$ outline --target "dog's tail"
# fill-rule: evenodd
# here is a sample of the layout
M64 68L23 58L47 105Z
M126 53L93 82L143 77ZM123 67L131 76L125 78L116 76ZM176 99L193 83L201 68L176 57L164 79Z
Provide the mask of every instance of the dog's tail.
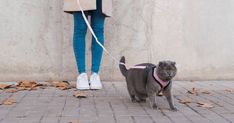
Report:
M127 72L127 69L125 65L124 65L125 63L125 57L123 55L120 60L120 63L124 63L124 64L119 64L119 67L121 72L123 76L126 76Z

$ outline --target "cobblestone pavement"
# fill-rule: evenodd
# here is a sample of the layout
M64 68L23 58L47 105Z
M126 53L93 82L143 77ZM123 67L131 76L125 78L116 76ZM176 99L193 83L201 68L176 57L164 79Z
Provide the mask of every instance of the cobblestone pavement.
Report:
M170 111L168 104L164 97L157 97L157 101L160 109L156 110L151 109L147 101L146 103L132 103L128 95L125 82L104 82L104 87L102 90L94 91L82 91L82 93L88 93L88 97L79 99L72 96L74 92L80 92L73 89L63 91L53 87L47 87L49 88L30 91L21 91L14 93L8 93L0 89L0 101L9 98L15 99L17 103L10 105L0 105L0 123L66 123L78 121L81 123L191 123L229 123L234 122L234 82L228 81L191 82L185 81L173 82L174 101L179 111L175 112ZM197 102L205 102L214 106L213 108L199 107ZM184 104L179 101L190 97L191 100ZM189 94L194 93L196 94Z

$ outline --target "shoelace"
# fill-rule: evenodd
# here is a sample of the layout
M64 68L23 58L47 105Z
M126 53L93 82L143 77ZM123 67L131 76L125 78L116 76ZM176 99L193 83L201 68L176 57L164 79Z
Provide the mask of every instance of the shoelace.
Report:
M94 74L93 77L94 80L97 80L99 78L98 75Z

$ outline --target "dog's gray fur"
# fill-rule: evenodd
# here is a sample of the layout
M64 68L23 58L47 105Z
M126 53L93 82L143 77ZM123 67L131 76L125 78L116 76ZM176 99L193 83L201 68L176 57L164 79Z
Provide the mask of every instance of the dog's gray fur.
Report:
M127 84L127 88L132 101L133 102L145 102L147 97L149 97L150 104L153 109L157 109L156 100L156 94L160 93L162 91L164 96L166 97L170 107L172 111L177 111L177 110L173 103L173 96L171 91L172 85L172 78L176 75L177 69L175 65L177 63L170 61L160 61L158 65L153 64L149 63L145 63L136 65L137 66L146 66L146 68L145 69L131 68L128 70L127 69L124 65L120 64L119 67L121 72L126 79ZM156 67L156 72L159 78L164 81L170 81L170 84L165 88L161 88L161 87L155 80L152 75L155 67ZM120 61L120 62L125 63L125 58L123 55Z

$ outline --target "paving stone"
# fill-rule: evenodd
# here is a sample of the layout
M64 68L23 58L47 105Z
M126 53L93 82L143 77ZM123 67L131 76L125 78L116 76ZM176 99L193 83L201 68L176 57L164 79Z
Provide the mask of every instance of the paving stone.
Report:
M134 123L132 117L130 116L118 116L117 118L116 116L117 122L118 123Z
M1 101L7 98L12 98L16 99L17 103L9 106L4 105L0 105L0 123L68 123L74 121L80 121L80 123L154 123L198 123L196 122L203 123L229 123L234 122L234 97L233 93L226 92L225 89L230 89L234 86L234 82L219 81L199 82L175 81L173 85L174 102L179 111L176 112L170 111L168 103L164 97L156 97L159 109L160 110L152 110L147 99L146 103L132 103L128 94L125 82L103 82L104 89L95 91L78 91L74 89L66 90L60 90L54 87L50 87L43 89L28 91L20 91L16 93L7 93L1 90L0 93L0 101ZM193 95L186 93L193 88L208 90L212 94L205 94ZM203 101L212 103L215 107L210 109L197 106L196 101ZM72 96L74 92L88 93L88 97L79 99ZM185 98L190 98L195 102L187 104L183 104L179 103L179 100Z

